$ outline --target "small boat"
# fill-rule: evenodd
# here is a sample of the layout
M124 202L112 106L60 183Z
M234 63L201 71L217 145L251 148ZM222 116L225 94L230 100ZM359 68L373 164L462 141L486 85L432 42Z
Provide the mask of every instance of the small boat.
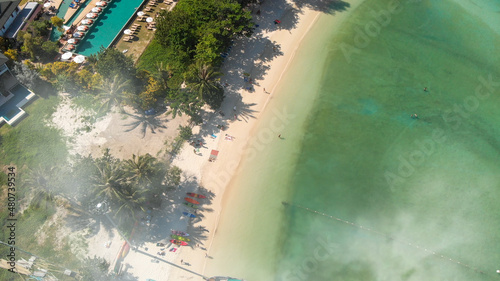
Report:
M187 197L183 198L188 202L196 205L200 204L199 202L191 198Z
M93 13L89 13L86 15L86 19L87 18L95 19L98 15L99 14Z
M94 13L98 13L102 12L102 8L98 7L95 7L91 9L91 12Z
M74 38L79 38L83 37L84 34L81 32L75 32L73 35Z
M96 3L96 6L99 7L103 7L107 6L107 2L101 1L100 1Z
M188 241L192 241L188 238L177 235L172 234L171 237L176 240L190 242Z
M187 246L188 244L188 243L184 241L181 241L173 239L169 241L173 244L175 244L181 246Z
M194 209L198 209L198 206L194 204L187 202L182 203L185 204L185 205Z
M203 199L207 197L206 196L190 192L188 192L187 195L195 198L199 198Z
M189 217L194 218L196 217L196 215L186 212L182 212L182 214Z
M190 235L187 233L182 231L178 231L172 230L172 232L171 230L172 234L181 236L185 236L186 237Z

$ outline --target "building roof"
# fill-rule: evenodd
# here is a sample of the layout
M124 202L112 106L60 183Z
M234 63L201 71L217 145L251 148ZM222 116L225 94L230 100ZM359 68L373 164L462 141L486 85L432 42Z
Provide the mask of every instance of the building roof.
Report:
M35 17L39 14L42 8L42 5L40 5L36 2L28 2L23 9L19 12L14 20L10 26L6 31L4 37L9 38L15 38L20 30L27 26L27 23L33 21Z
M22 0L16 0L14 1L0 1L0 28L3 27L9 18L21 1Z
M0 66L6 63L9 59L2 53L0 53Z

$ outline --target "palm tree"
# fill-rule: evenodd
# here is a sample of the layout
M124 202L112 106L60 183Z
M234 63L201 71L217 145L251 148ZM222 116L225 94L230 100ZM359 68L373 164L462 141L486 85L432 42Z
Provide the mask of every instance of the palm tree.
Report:
M155 71L153 73L154 78L158 81L159 81L163 89L164 90L168 89L168 80L172 77L173 73L173 69L172 68L169 64L165 65L161 62L157 62Z
M188 84L189 88L193 90L197 95L199 99L205 102L213 109L219 108L222 102L224 94L223 93L223 89L219 83L218 79L222 74L216 71L212 66L198 63L196 73L190 75L188 79Z
M161 169L158 160L149 154L137 156L133 153L132 159L126 160L124 163L124 170L128 176L129 180L137 184L152 183L155 176L157 176Z
M32 198L30 204L36 208L42 207L47 208L48 202L53 202L56 196L55 185L55 176L57 175L55 167L45 166L40 166L37 168L29 171L28 177L25 182L32 190Z
M94 191L97 197L104 195L110 202L117 203L123 201L124 197L123 192L126 178L125 173L121 167L120 163L116 161L96 161L96 165L98 173L92 177L94 184Z
M123 101L126 100L126 88L130 85L130 81L117 74L111 79L105 79L103 85L98 88L99 94L95 97L102 101L101 109L105 109L109 110L114 105L120 106Z
M126 188L123 193L123 199L120 203L116 215L118 215L122 212L127 212L123 217L130 217L135 218L135 212L139 210L145 211L143 206L145 201L144 190L135 190L132 188Z

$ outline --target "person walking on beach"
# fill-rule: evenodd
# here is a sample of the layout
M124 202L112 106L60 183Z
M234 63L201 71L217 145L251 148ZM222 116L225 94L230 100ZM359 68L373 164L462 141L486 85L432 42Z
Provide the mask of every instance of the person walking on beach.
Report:
M183 259L181 259L180 263L183 264Z
M281 134L279 134L278 137L279 138L281 139Z

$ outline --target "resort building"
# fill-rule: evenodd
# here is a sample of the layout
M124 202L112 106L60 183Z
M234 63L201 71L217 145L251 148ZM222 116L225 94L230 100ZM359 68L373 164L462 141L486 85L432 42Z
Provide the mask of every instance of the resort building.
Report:
M0 36L4 36L6 32L14 21L20 10L18 5L22 1L20 0L16 0L14 1L1 1L0 4Z
M0 52L0 125L6 124L13 125L18 121L26 114L22 107L29 101L34 98L35 94L21 84L10 71L6 63L9 59Z
M19 11L10 25L5 31L2 36L8 39L15 39L19 31L23 30L23 31L27 29L29 23L33 21L39 17L43 12L42 7L43 6L36 2L28 2L23 9Z

